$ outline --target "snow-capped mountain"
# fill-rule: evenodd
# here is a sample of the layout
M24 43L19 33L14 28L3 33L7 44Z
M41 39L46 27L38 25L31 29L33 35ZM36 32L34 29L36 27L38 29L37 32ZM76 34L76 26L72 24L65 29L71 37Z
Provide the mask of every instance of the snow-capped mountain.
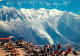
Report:
M60 11L56 9L52 9L50 10L42 8L38 9L39 10L33 9L26 9L22 8L19 10L16 9L12 7L8 8L6 8L0 9L0 37L4 37L13 36L16 38L14 39L20 39L18 38L22 37L26 40L35 44L47 44L45 43L52 44L57 44L59 42L62 44L69 44L67 43L74 44L78 44L80 41L80 28L79 30L80 26L80 16L75 14L71 12L64 11Z

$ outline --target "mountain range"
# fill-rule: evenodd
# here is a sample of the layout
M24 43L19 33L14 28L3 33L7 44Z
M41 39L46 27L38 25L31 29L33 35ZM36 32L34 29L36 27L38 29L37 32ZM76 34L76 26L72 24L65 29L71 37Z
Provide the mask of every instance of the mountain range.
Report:
M50 9L41 8L37 10L33 8L31 9L26 9L22 8L19 10L15 9L17 8L11 7L9 8L4 8L0 9L0 37L7 37L12 36L16 37L14 38L15 40L18 39L22 38L27 41L32 43L41 45L48 44L59 44L57 43L66 44L79 44L80 40L80 15L75 14L71 12L56 10L58 9L52 9L48 10Z

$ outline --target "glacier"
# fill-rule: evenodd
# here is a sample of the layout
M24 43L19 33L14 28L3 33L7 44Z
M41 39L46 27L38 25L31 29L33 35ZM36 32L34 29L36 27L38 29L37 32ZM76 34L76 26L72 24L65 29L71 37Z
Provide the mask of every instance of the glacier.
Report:
M57 43L66 44L79 44L80 40L80 28L79 30L80 26L80 15L75 14L71 12L56 10L58 9L52 9L48 10L50 9L41 8L37 10L33 8L31 9L26 9L22 8L19 10L18 10L13 7L8 7L10 8L4 8L0 9L0 37L7 37L12 36L16 37L14 38L15 40L21 38L21 37L25 40L34 44L44 45L45 44L59 44Z

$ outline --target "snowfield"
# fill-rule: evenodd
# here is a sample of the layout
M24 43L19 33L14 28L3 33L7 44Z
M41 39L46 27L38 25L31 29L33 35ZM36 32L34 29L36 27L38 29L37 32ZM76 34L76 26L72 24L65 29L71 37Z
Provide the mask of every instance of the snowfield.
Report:
M35 44L41 44L41 45L49 43L47 44L58 44L60 42L62 44L69 44L67 43L74 44L78 44L80 42L79 38L80 39L80 15L75 14L71 12L56 10L58 9L53 9L49 10L44 8L41 8L37 10L33 8L31 9L26 9L22 8L19 10L16 9L12 7L8 8L6 8L0 9L0 37L7 37L13 35L11 36L15 36L15 39L18 39L22 37L23 38L26 40Z

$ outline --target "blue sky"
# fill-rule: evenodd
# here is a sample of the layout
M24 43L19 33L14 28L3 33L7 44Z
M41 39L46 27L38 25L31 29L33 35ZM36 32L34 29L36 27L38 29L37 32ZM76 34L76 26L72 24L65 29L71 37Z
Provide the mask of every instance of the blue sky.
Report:
M0 8L2 8L2 5L9 7L13 6L17 9L19 10L21 8L29 9L33 8L37 9L41 8L52 9L57 9L63 11L73 12L74 13L80 15L80 0L0 0Z

